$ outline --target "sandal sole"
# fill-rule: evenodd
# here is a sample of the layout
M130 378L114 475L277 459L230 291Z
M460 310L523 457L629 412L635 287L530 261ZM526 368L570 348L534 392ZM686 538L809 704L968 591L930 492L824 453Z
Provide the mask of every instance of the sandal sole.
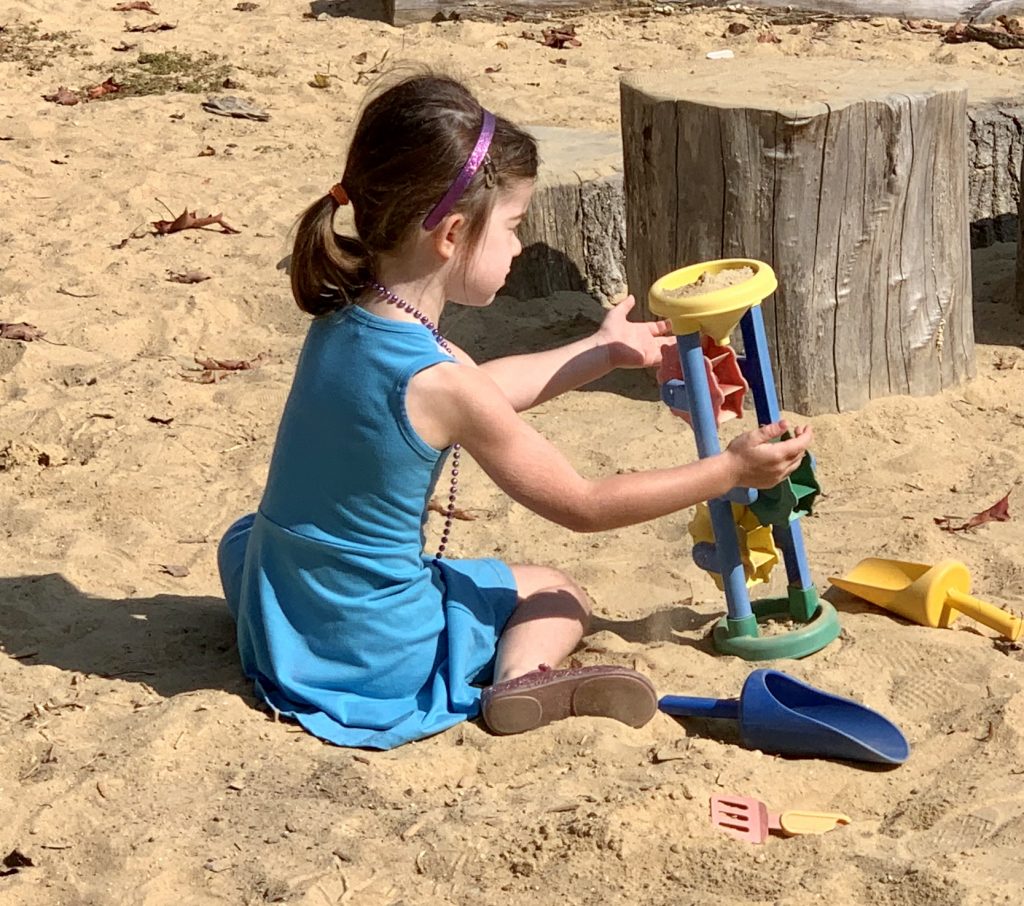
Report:
M484 706L482 716L489 729L499 735L510 735L528 731L571 716L607 717L636 728L647 724L657 712L657 696L653 686L646 678L632 671L595 673L591 676L569 676L541 681L535 686L501 692L491 696Z

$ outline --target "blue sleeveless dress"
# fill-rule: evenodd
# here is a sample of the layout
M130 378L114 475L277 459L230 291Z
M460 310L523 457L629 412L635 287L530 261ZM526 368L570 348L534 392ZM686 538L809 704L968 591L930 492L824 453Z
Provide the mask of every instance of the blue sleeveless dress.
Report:
M337 745L385 749L439 732L479 712L480 685L490 681L497 638L516 605L516 585L509 567L495 559L433 561L423 553L425 509L447 456L421 440L406 414L405 397L409 379L424 368L452 359L422 325L384 319L354 305L311 322L277 436L266 487L259 509L233 524L220 544L218 559L226 600L235 619L241 663L262 701L319 737Z

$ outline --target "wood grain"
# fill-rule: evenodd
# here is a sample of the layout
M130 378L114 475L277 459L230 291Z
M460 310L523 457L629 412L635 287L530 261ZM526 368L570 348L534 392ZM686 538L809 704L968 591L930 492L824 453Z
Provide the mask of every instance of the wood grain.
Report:
M973 247L985 247L997 242L1016 242L1018 228L1018 208L1020 201L1020 176L1024 146L1024 98L971 102L968 107L969 205L971 224L971 242Z
M625 291L625 230L621 148L618 134L558 127L526 127L537 138L542 165L527 217L517 231L524 251L514 262L503 292L521 298L541 297L560 290L585 291L601 302L609 302Z

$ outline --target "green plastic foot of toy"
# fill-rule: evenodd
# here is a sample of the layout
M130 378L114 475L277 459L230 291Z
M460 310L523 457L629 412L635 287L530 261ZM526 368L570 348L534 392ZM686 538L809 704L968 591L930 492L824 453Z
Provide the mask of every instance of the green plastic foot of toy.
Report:
M755 613L748 617L737 620L728 617L724 618L727 625L727 632L730 638L737 638L741 637L756 638L759 636L757 617Z
M800 623L809 623L817 610L819 601L816 589L812 586L806 589L790 586L788 590L788 610L793 621Z
M837 612L832 605L825 601L818 600L816 610L811 619L799 628L775 636L730 635L730 623L746 623L747 621L733 621L724 616L716 625L713 632L714 645L718 651L752 661L805 657L822 649L837 637L841 629ZM791 596L759 600L751 604L757 620L775 617L792 617L792 607ZM806 592L796 590L802 597Z

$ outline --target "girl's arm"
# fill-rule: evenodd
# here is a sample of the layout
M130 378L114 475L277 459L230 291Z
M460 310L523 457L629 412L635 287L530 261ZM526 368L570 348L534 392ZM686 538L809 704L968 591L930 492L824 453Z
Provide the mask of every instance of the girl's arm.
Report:
M483 371L455 364L443 364L424 370L411 379L406 409L414 427L428 443L441 448L457 439L499 487L517 501L547 519L579 532L601 531L650 520L724 494L736 486L762 488L774 486L797 467L811 439L810 430L799 430L793 439L772 443L785 431L785 424L770 425L742 435L719 455L671 468L591 479L580 476L561 452L517 415L500 387Z
M596 334L550 350L505 357L482 363L478 365L500 389L516 412L524 411L566 392L587 384L609 373L612 369L608 352Z
M498 386L517 412L526 410L570 390L575 389L601 377L618 367L649 367L661 365L661 348L674 340L663 339L671 333L668 322L631 322L626 319L635 304L631 295L610 310L598 331L589 337L547 351L500 358L479 365Z

